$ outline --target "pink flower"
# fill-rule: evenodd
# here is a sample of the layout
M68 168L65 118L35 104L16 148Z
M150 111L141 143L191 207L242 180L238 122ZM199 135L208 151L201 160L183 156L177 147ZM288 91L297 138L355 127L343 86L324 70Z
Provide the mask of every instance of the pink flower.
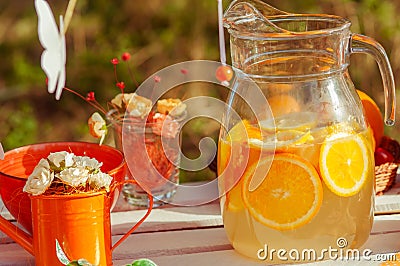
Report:
M155 82L157 83L161 82L161 77L157 76L155 76L154 79Z

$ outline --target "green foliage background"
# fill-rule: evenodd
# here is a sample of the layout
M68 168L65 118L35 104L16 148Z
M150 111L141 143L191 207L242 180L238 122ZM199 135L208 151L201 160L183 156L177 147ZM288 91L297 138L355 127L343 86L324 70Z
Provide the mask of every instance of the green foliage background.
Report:
M117 92L110 58L119 57L125 50L132 54L131 64L136 79L140 82L156 71L175 63L197 59L219 60L217 21L217 0L124 0L79 0L66 36L67 42L67 86L85 95L88 91L95 91L97 100L105 105ZM0 4L0 108L0 138L5 150L32 143L61 140L76 140L96 142L88 133L86 121L94 109L77 97L65 91L60 101L54 100L54 96L47 93L45 86L45 76L40 67L40 57L42 49L37 36L37 21L33 0L2 0ZM299 13L328 13L346 17L352 21L352 31L373 37L383 45L389 56L396 79L396 84L400 84L400 21L397 16L400 11L400 2L396 0L319 0L287 1L269 0L270 4L288 12ZM351 59L350 73L357 87L371 95L382 109L384 105L382 82L375 61L370 57L363 55L354 55ZM197 144L201 137L211 134L216 139L218 134L218 125L200 121L194 121L184 129L184 152L190 156L197 157ZM48 0L56 17L65 13L68 1L64 0ZM124 67L119 66L118 75L128 86L127 91L135 91L135 85ZM210 94L223 100L227 93L222 90L196 87L196 94ZM212 174L206 170L200 174L187 174L186 180L206 179L213 178ZM385 133L399 140L399 122L394 128L387 128ZM224 1L224 6L229 5L229 1Z

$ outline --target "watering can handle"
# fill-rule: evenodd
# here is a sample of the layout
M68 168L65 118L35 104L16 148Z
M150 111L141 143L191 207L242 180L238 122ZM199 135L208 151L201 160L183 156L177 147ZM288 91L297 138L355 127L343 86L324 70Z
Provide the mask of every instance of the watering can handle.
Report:
M147 192L148 197L149 201L149 205L148 209L146 213L130 230L123 236L111 247L111 252L125 240L129 237L129 235L139 227L146 219L149 215L153 207L153 199L152 195ZM138 184L135 180L129 179L130 180L125 180L123 181L118 183L117 186L122 184L127 183L138 185ZM112 190L116 188L116 186L111 189Z
M19 227L13 224L2 216L0 216L0 231L4 232L7 235L16 242L27 251L31 254L34 255L33 247L32 242L32 237L24 231L19 228Z
M384 113L385 119L385 123L390 126L394 125L395 119L396 100L395 89L395 85L393 72L388 58L386 53L383 47L377 42L373 39L364 35L356 34L351 35L351 47L350 49L351 53L366 53L372 55L376 61L378 65L382 78L384 91L385 107Z

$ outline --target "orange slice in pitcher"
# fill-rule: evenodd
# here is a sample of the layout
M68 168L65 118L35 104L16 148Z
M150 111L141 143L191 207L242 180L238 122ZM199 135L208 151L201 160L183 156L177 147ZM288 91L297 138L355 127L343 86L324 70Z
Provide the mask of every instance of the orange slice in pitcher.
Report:
M309 162L296 155L287 153L281 153L275 155L269 171L265 173L255 170L265 164L270 164L269 160L261 161L259 165L256 163L250 166L244 177L243 181L242 195L245 206L256 220L269 227L279 230L291 230L303 226L312 220L318 212L322 203L323 191L322 184L318 174L314 166ZM250 191L249 186L254 174L258 175L266 174L260 185L255 190Z
M227 208L231 211L240 211L245 208L244 207L241 194L242 185L242 181L239 181L226 195L226 202Z
M249 139L261 139L261 133L260 129L250 124L251 123L247 120L241 120L243 121L239 122L228 132L227 141L246 141Z
M354 195L359 192L366 181L368 173L369 158L368 157L369 150L367 141L360 134L351 134L347 132L343 133L338 133L328 136L322 145L321 148L319 165L322 178L329 189L337 195L346 197Z
M296 130L287 130L285 131L279 131L272 135L268 136L263 140L255 139L249 139L249 143L251 147L256 147L256 148L279 152L289 152L292 147L313 141L313 137L309 131L304 132Z

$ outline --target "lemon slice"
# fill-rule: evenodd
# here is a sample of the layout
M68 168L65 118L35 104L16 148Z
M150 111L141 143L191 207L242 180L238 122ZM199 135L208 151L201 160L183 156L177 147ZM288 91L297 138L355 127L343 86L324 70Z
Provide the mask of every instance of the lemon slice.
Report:
M271 119L264 120L259 122L260 128L268 132L282 131L291 130L305 131L309 130L314 127L317 123L317 114L310 112L297 112L293 113L289 113Z
M271 164L270 160L264 160L259 163L255 163L250 166L243 177L243 182L242 195L245 206L256 220L269 227L279 230L289 230L298 228L310 222L318 212L322 204L323 192L322 183L316 170L312 164L298 156L288 153L276 154L268 171L256 171L259 167L263 168L264 164ZM254 175L261 175L262 182L255 190L250 191L249 186ZM260 179L260 177L255 178Z
M368 156L370 152L368 148L368 144L364 138L359 134L351 134L347 132L341 132L343 133L330 134L325 140L321 147L319 165L322 178L325 183L330 190L337 195L346 197L354 195L359 192L366 181L368 175L370 160Z
M304 132L296 130L287 130L285 131L280 131L273 135L263 140L257 139L249 139L249 143L250 147L260 148L261 149L280 152L288 151L291 147L313 141L313 137L310 132L311 131Z
M249 139L247 138L261 139L261 133L260 129L254 126L247 120L243 120L234 125L228 133L227 137L227 141L241 142L246 141Z

